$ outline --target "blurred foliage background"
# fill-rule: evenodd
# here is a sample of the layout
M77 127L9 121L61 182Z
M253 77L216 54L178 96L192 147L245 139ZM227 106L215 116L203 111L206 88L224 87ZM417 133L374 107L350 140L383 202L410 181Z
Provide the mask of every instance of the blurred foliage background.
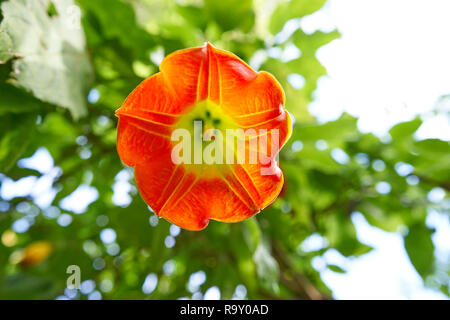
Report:
M356 211L361 212L371 225L389 231L401 231L410 260L427 285L449 294L449 265L435 260L432 231L424 222L430 208L448 213L448 191L450 187L450 147L448 142L435 139L416 141L414 134L421 124L420 118L393 126L387 139L358 131L355 118L347 114L334 121L320 124L307 112L318 81L327 72L315 56L316 50L340 36L339 31L306 33L301 28L277 38L288 20L308 15L320 9L326 0L265 1L259 0L179 0L1 0L0 33L0 299L53 299L65 295L70 298L153 299L199 298L206 288L218 286L222 298L309 299L331 298L332 294L310 262L332 247L348 258L368 253L371 248L359 242L350 215ZM116 121L114 113L131 91L145 78L157 72L162 57L178 49L201 45L206 41L236 54L244 60L275 75L285 90L287 108L296 120L292 137L279 156L287 183L281 197L257 216L242 223L228 224L213 222L202 232L187 232L157 218L144 203L134 186L132 169L124 167L115 151ZM68 265L78 265L81 269L82 291L65 291ZM326 238L326 247L306 253L300 246L311 234ZM30 157L47 150L53 159L45 171L29 165ZM298 47L302 54L287 61L268 54L272 49L281 50ZM70 195L76 201L94 195L89 207L75 210L66 205ZM293 77L304 77L304 85L300 88L289 81ZM427 196L431 191L446 194L439 202ZM327 265L334 272L346 272L337 265ZM14 194L7 193L12 183L20 190ZM121 200L115 198L116 193L125 193ZM31 188L20 187L31 183Z

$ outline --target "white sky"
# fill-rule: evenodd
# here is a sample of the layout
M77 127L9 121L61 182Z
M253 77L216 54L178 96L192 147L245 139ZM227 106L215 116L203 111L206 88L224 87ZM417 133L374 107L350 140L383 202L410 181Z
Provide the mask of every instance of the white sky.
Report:
M328 70L329 76L320 80L316 100L310 107L310 111L322 121L336 119L344 110L359 117L358 125L361 130L374 132L381 135L396 122L410 120L417 114L431 110L439 96L450 93L450 0L329 0L323 10L301 20L301 26L307 31L312 32L316 30L330 31L336 26L342 34L342 38L318 50L318 57ZM437 137L450 140L450 126L447 118L431 119L433 125L428 127L427 132L419 131L420 138Z

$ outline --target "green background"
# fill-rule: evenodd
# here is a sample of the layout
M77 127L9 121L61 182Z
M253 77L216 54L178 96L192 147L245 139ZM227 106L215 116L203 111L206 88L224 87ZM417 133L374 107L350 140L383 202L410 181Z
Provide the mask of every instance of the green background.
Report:
M311 260L333 247L346 257L357 257L372 250L357 240L355 228L350 218L353 211L361 212L370 224L387 231L401 231L405 247L412 264L428 286L449 294L449 265L435 260L433 232L425 223L428 210L433 209L449 213L444 201L431 202L427 196L434 189L450 190L450 144L437 139L415 140L413 135L422 123L420 118L395 125L389 132L390 138L381 140L375 135L358 131L355 118L345 113L336 121L320 124L308 113L308 105L313 99L318 79L327 72L315 56L317 49L340 37L339 31L306 33L300 28L278 43L273 40L288 20L312 14L324 5L325 0L271 1L274 10L268 10L265 1L237 0L218 1L94 0L10 0L1 2L0 31L0 185L4 185L7 177L16 180L29 176L40 177L43 173L17 165L20 159L30 157L42 146L49 151L61 173L51 182L57 193L50 208L38 208L31 194L0 201L0 235L4 236L0 245L0 299L53 299L64 294L67 277L66 268L70 265L80 265L82 281L92 279L105 299L173 299L192 296L194 292L218 285L223 299L231 299L238 285L245 285L248 299L314 299L331 298L332 294L311 264ZM130 205L116 206L112 200L116 176L124 168L115 149L117 120L113 113L142 80L158 71L158 59L178 49L202 45L205 41L234 53L248 63L256 55L267 56L259 68L273 74L281 82L286 94L286 107L296 120L291 138L280 154L281 167L286 176L286 184L281 197L258 215L242 223L228 224L213 222L202 232L182 231L173 238L176 244L169 249L166 244L171 224L164 220L157 220L133 187L130 192ZM78 188L81 184L97 189L98 197L81 215L62 209L60 201ZM30 244L44 240L52 246L52 253L40 263L27 263L17 258L23 256ZM302 52L300 57L284 61L266 55L273 46L283 49L291 45L297 46ZM327 239L327 247L306 253L300 244L313 233ZM5 234L11 235L12 225L20 219L26 219L31 226L26 232L16 233L14 243L8 243ZM202 269L207 279L197 288L188 287L190 275ZM114 229L117 237L113 244L103 243L99 234L106 228ZM287 80L292 73L304 76L305 85L297 90ZM158 282L154 290L141 290L148 274ZM375 188L379 182L388 182L392 190L382 194ZM65 227L58 223L62 215L70 215L73 221ZM336 265L327 265L330 270L341 273L346 271ZM402 165L412 169L406 173L397 170ZM132 170L128 168L130 183L134 185ZM87 295L79 292L77 298L86 299Z

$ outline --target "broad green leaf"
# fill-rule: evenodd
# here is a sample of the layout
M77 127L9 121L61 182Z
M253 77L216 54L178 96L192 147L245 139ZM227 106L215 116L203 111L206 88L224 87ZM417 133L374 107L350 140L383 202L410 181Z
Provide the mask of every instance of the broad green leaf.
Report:
M191 24L197 27L202 30L206 28L207 23L207 19L204 13L203 8L191 5L184 6L180 5L177 5L177 11Z
M295 18L300 18L313 13L321 8L325 4L326 0L293 0L289 1L282 1L271 16L270 24L269 28L272 34L276 34L281 31L285 23L289 20Z
M321 225L325 230L324 236L328 239L330 247L337 249L341 253L345 256L357 256L369 252L372 248L358 241L356 235L356 230L350 219L350 215L340 210L336 210L335 214L327 216L320 217Z
M100 45L107 40L114 40L119 42L129 52L126 54L131 54L138 59L148 59L148 52L156 45L154 37L147 32L141 27L137 23L135 12L133 8L129 3L119 0L76 0L84 12L83 23L87 36L90 45Z
M11 38L7 33L3 32L0 31L0 45L1 43L0 52L0 63L3 63L14 56L13 45Z
M428 139L415 142L411 150L418 154L414 162L415 172L429 182L446 183L450 180L450 143L446 141L442 141L437 139Z
M0 64L0 91L1 95L0 104L0 116L6 113L22 113L26 112L37 111L43 107L43 103L24 90L14 85L14 81L8 81L12 72L12 66L13 62L11 60L4 64Z
M412 264L420 275L424 278L429 275L433 272L434 262L434 246L431 237L432 231L427 228L424 224L417 223L409 226L409 230L408 234L404 238L404 245Z
M323 171L323 172L331 174L336 173L341 169L341 165L334 160L331 156L329 150L319 150L314 146L309 145L305 145L301 151L297 153L297 156L301 165L307 168L311 169L315 169Z
M450 144L448 141L444 141L437 139L425 139L427 140L422 140L415 143L414 146L414 151L419 153L420 155L433 157L434 156L438 156L438 157L450 154Z
M13 57L18 57L14 62L14 78L17 79L18 85L30 91L39 99L68 109L76 119L86 114L86 96L91 80L91 68L85 48L84 34L80 27L76 9L72 0L63 0L59 1L43 0L28 1L24 0L11 0L2 3L1 7L4 18L0 26L0 57L0 64ZM52 2L59 13L55 16L49 16L47 10Z
M302 54L315 55L315 51L321 47L340 37L341 35L338 30L334 30L330 32L316 31L311 34L307 34L301 29L297 29L291 37L293 40L295 45L302 50Z
M20 89L15 86L11 84L4 83L0 83L0 91L2 97L0 101L0 116L4 114L9 112L14 113L23 113L28 112L37 111L43 107L43 103L22 89Z
M236 29L240 29L245 32L248 32L253 26L255 18L255 14L253 10L253 0L231 0L225 1L205 0L205 9L208 13L213 21L215 21L221 28L224 31Z
M395 211L391 209L388 203L385 208L384 203L380 203L377 198L376 198L371 201L366 201L360 206L359 210L363 213L370 224L383 230L390 232L397 232L399 227L405 225L405 220L403 214L409 215L411 214L410 210L404 210L403 212Z
M356 128L357 119L345 113L339 118L339 119L322 124L301 124L303 123L296 124L294 132L292 138L294 140L300 140L303 142L322 140L330 141L335 140L342 140L347 139L357 134L357 126Z
M7 115L0 118L0 122L4 125L0 129L0 172L7 173L26 150L36 130L35 123L37 119L37 115L32 113L31 114L21 115Z
M415 119L407 122L403 122L396 125L391 128L389 132L392 137L393 141L407 139L411 139L411 136L415 133L422 123L422 121L418 118Z

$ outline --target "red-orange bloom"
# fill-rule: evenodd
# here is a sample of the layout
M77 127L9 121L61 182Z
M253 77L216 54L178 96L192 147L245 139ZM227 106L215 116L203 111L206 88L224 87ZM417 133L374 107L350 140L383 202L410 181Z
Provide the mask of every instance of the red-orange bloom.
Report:
M260 144L256 144L258 154L268 154L272 160L290 136L292 127L289 115L284 108L284 92L274 77L266 72L256 72L232 53L217 49L208 43L204 46L177 51L166 57L160 65L160 72L143 81L129 96L116 114L119 118L117 148L122 161L129 166L134 166L136 183L143 199L158 215L183 228L191 230L200 230L206 227L210 219L226 222L237 222L249 218L274 201L280 192L283 184L283 174L277 165L259 161L255 163L238 161L209 164L193 164L174 162L173 153L176 143L172 135L175 129L184 129L195 134L192 124L195 120L203 120L204 128L235 129L254 129L255 134L245 137L245 151L254 149L253 139L268 141L268 151L263 151ZM190 154L190 150L183 150L183 155Z

